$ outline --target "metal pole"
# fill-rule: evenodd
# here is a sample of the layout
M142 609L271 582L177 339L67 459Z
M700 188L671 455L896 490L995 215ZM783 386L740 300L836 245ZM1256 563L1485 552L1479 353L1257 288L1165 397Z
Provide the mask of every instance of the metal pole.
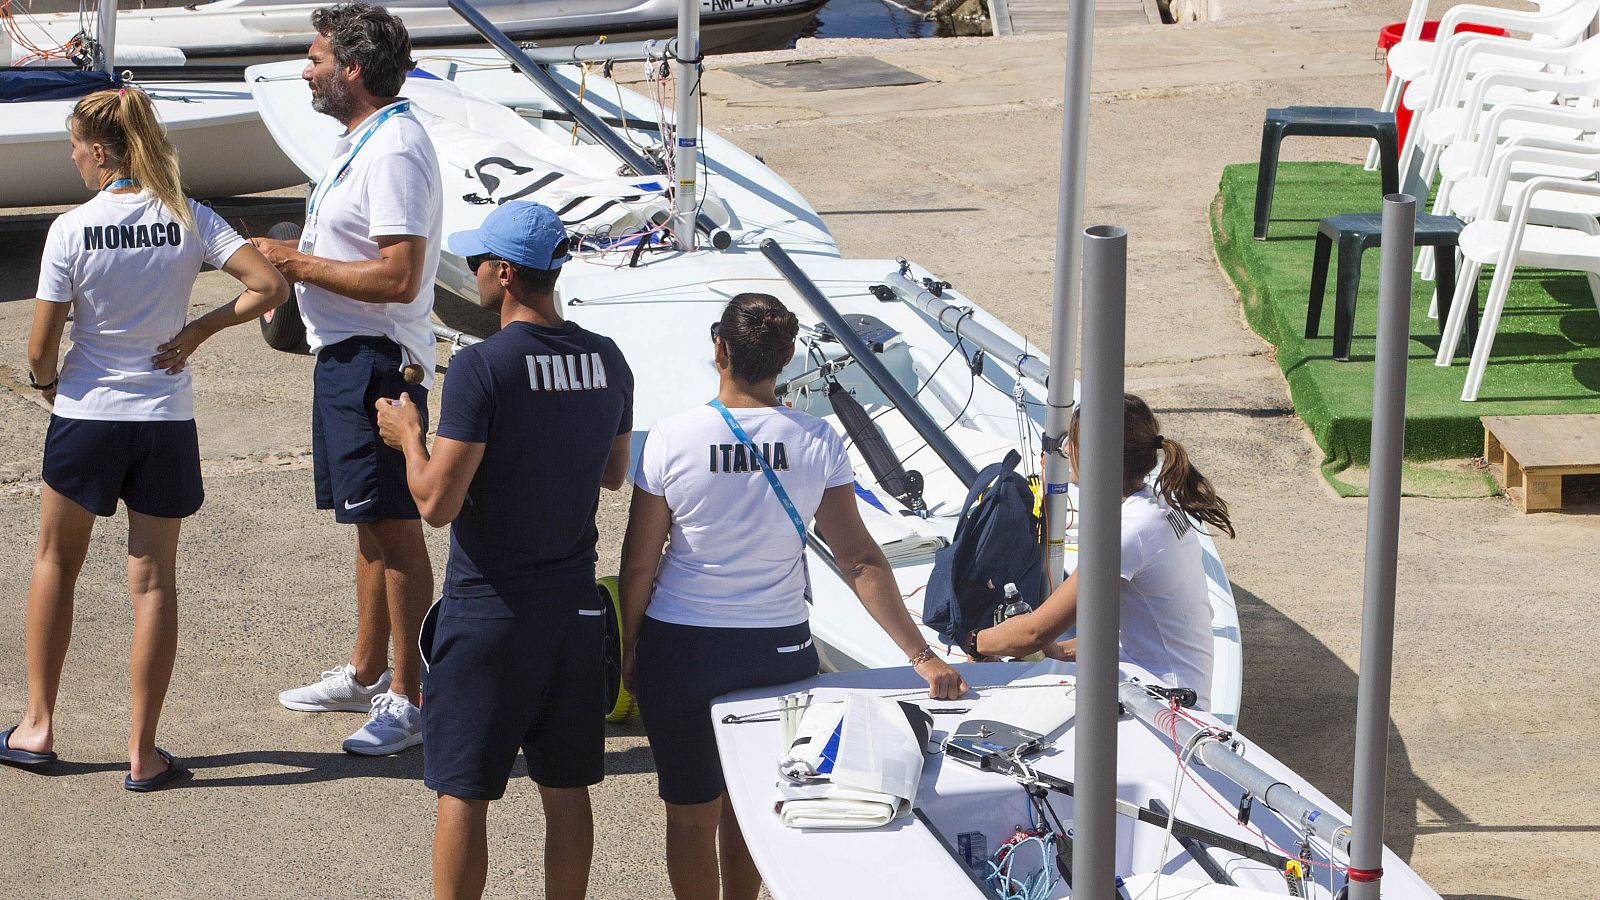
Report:
M1079 452L1080 468L1079 492L1082 515L1078 576L1077 713L1074 739L1076 792L1074 801L1073 895L1089 898L1115 898L1117 739L1118 722L1120 565L1124 416L1125 308L1127 231L1117 226L1094 226L1084 231L1084 358Z
M1094 0L1069 0L1070 4L1059 185L1059 203L1050 352L1057 376L1048 389L1045 434L1050 440L1064 439L1073 400L1080 290L1080 258L1079 234L1083 219L1083 188L1086 176ZM1064 578L1066 510L1068 467L1063 453L1046 453L1043 473L1045 506L1048 529L1045 552L1046 571L1052 588Z
M536 62L544 64L568 64L595 61L625 61L649 59L674 54L676 45L672 40L648 40L644 41L611 44L607 43L582 44L564 47L533 47L524 51L529 58Z
M1412 267L1417 200L1409 194L1391 194L1384 198L1378 322L1374 381L1363 619L1355 745L1354 789L1349 877L1350 900L1378 900L1380 893L1398 553L1402 460L1405 426L1405 402L1412 287Z
M1295 826L1302 827L1321 838L1336 850L1343 851L1348 847L1350 827L1342 818L1317 806L1279 779L1265 772L1237 753L1224 741L1201 739L1193 754L1200 763L1234 782L1242 790ZM1189 746L1201 729L1184 719L1171 720L1168 704L1154 697L1144 685L1124 681L1119 687L1118 696L1127 711L1164 737L1172 739L1178 748Z
M773 239L767 238L759 245L761 252L774 266L785 280L812 309L849 354L914 429L964 486L971 486L977 477L977 469L954 442L905 388L894 377L848 323L829 299Z
M681 250L694 250L696 212L698 204L697 187L700 82L701 76L700 39L700 0L679 0L677 51L674 58L676 87L675 141L673 146L676 181L674 189L674 213L671 229Z
M115 76L115 51L117 15L117 0L98 0L96 9L97 17L95 38L100 47L100 59L96 61L98 68L111 75Z
M955 306L935 295L900 272L893 272L885 279L885 283L900 300L913 306L934 319L940 327L990 354L998 361L1015 366L1023 376L1042 386L1049 387L1050 367L1046 360L998 334L975 320L970 314L970 309Z

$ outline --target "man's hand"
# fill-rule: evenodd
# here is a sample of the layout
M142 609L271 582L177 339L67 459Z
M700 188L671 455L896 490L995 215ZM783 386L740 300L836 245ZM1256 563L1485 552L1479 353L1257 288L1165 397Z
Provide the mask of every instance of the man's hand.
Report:
M1047 643L1043 649L1044 654L1050 658L1065 661L1076 661L1076 638L1063 641Z
M200 319L188 324L171 340L158 346L158 355L153 357L153 363L157 368L164 369L169 374L177 374L183 371L189 358L205 340L212 336L211 330L202 324Z
M405 448L405 441L411 437L420 435L421 429L420 418L416 407L411 401L409 395L402 393L398 399L380 398L375 403L380 436L388 446L403 452Z
M249 240L285 278L292 283L302 280L300 273L302 262L308 258L305 254L301 253L296 242L260 237L254 237Z
M956 699L966 692L968 687L961 675L940 658L932 657L914 666L914 671L929 684L929 696L934 699L949 700Z

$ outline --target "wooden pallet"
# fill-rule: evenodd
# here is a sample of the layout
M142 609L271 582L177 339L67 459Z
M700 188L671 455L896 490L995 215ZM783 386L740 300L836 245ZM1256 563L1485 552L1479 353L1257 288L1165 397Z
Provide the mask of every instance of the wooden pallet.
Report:
M1481 416L1485 432L1484 455L1502 486L1524 513L1562 509L1562 482L1565 475L1600 474L1600 415Z

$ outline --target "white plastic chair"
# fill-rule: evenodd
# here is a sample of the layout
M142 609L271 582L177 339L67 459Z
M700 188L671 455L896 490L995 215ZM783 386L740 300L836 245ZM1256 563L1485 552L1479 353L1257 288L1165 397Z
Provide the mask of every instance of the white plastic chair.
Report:
M1459 241L1463 262L1459 273L1457 290L1434 364L1448 367L1464 331L1467 303L1483 265L1496 265L1460 399L1476 401L1512 279L1518 264L1585 273L1600 314L1600 223L1590 218L1583 230L1530 224L1528 214L1537 197L1552 192L1600 198L1600 183L1541 177L1526 182L1507 220L1481 218L1464 228ZM1579 165L1584 162L1581 155L1554 151L1527 151L1542 162ZM1486 196L1485 208L1499 205L1504 195ZM1503 178L1497 187L1505 188Z
M1469 19L1477 24L1492 24L1484 20L1491 18L1505 18L1509 11L1475 6L1458 6L1447 12L1434 42L1419 39L1426 19L1427 0L1413 0L1402 33L1402 39L1386 53L1390 73L1379 110L1386 112L1397 112L1404 93L1411 109L1426 98L1428 74L1439 51L1475 43L1478 39L1493 38L1491 45L1504 44L1508 46L1529 43L1544 46L1557 46L1577 40L1564 29L1557 39L1537 32L1528 39L1468 32L1457 35L1454 31L1458 24ZM1523 13L1519 16L1559 15L1581 0L1533 0L1538 13ZM1366 170L1375 170L1378 164L1378 154L1375 142L1369 153ZM1524 68L1527 64L1519 60L1507 60L1500 67Z
M1464 101L1478 105L1506 102L1551 102L1552 96L1531 96L1515 82L1499 78L1474 95L1473 85L1484 80L1473 75L1518 75L1516 67L1508 70L1498 64L1521 65L1521 74L1534 75L1527 67L1565 69L1599 65L1600 44L1579 42L1600 15L1600 0L1576 0L1570 5L1538 22L1559 46L1542 46L1479 34L1457 34L1442 42L1429 71L1433 81L1423 103L1412 107L1413 97L1408 93L1408 105L1419 113L1402 147L1400 166L1403 182L1416 178L1423 184L1431 183L1438 151L1425 135L1429 131L1448 133L1458 129L1460 113L1454 112ZM1464 7L1456 7L1446 14L1447 19ZM1417 165L1417 152L1422 152L1421 166Z

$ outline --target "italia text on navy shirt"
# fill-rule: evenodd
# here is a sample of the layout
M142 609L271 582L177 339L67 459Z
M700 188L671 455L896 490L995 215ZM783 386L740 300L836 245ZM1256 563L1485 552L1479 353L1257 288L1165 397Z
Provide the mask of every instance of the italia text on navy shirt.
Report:
M455 354L443 386L438 437L485 445L484 455L451 532L451 545L443 593L448 596L527 595L554 576L592 577L597 537L595 520L602 475L615 437L632 431L633 376L615 342L568 322L556 329L514 321L493 336Z

